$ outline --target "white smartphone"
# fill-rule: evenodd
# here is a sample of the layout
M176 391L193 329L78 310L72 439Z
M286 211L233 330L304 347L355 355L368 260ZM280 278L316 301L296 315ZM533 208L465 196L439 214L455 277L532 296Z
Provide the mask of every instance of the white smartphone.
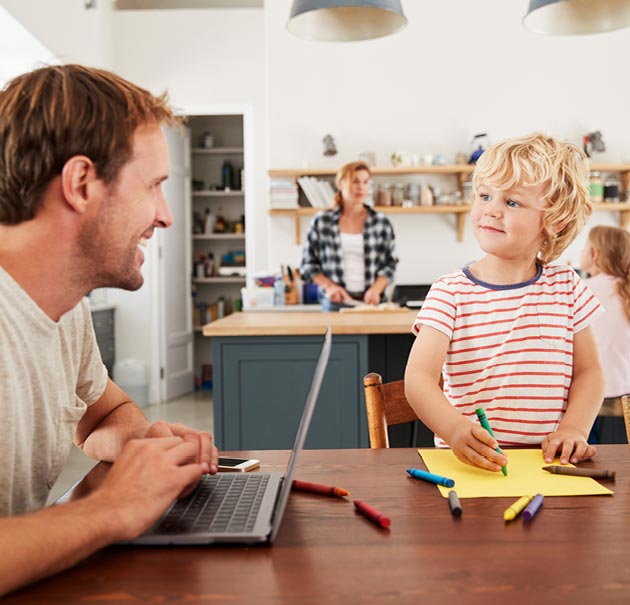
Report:
M218 468L219 472L224 472L228 471L235 472L240 472L249 471L258 468L260 464L259 460L253 459L227 458L225 457L219 457L219 464Z

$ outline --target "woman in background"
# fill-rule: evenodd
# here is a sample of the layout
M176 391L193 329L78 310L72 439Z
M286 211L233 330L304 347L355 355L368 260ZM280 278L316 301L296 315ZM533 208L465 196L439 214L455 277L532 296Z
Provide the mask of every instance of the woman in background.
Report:
M368 165L363 162L354 162L344 165L336 176L337 191L334 198L335 205L333 209L318 213L311 222L304 247L301 266L301 274L306 281L312 281L322 289L330 302L340 304L355 300L374 305L382 301L385 288L393 280L397 263L394 232L390 221L381 213L375 211L365 204L368 193L371 174Z
M581 269L589 273L591 277L585 281L607 312L593 322L592 327L599 352L605 377L605 396L600 413L603 417L622 415L620 396L630 393L630 233L620 228L599 225L591 229L588 240L581 257ZM602 418L598 417L588 442L595 443L599 442Z

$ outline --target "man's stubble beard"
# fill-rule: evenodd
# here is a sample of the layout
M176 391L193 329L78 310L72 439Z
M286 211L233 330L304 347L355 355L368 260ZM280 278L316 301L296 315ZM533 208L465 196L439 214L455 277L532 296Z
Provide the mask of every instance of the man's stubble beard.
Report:
M138 290L143 284L144 279L140 271L135 268L136 261L137 245L131 245L122 252L120 260L111 258L111 250L117 249L111 244L116 242L108 226L116 222L112 219L115 215L111 193L102 204L100 212L95 222L84 227L78 238L78 255L80 260L77 273L82 282L90 285L88 291L97 288L105 287L118 288L130 291Z

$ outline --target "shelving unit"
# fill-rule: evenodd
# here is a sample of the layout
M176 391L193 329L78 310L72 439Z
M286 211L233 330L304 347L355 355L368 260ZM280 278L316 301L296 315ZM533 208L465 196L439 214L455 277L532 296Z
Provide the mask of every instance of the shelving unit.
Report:
M468 180L474 169L474 165L459 165L437 166L432 165L413 167L378 167L370 169L374 178L392 176L415 175L452 176L457 178L457 187L463 195L463 184ZM457 241L463 241L466 220L466 216L470 209L470 205L466 203L460 205L437 205L429 207L414 206L410 207L392 206L374 206L375 210L388 214L453 214L456 219L456 231ZM596 171L604 173L616 173L620 175L621 190L626 192L630 191L630 163L594 163L590 167L591 171ZM309 207L300 207L293 209L271 209L267 212L272 216L294 216L295 223L296 244L302 244L301 223L302 217L313 215L321 209ZM276 169L267 171L270 178L291 178L296 180L302 176L319 176L328 177L333 176L337 173L330 169ZM630 201L619 203L608 203L594 204L594 211L620 212L619 222L622 227L628 229L630 225Z
M224 115L189 115L187 124L191 132L191 189L192 213L198 213L203 219L207 208L216 217L221 213L228 226L238 223L245 216L245 195L241 171L244 167L244 116L240 114ZM240 288L246 284L246 277L217 275L222 256L229 252L246 251L246 232L231 232L222 233L191 233L191 250L193 263L202 256L207 257L210 252L214 255L214 274L201 278L193 271L191 286L194 292L193 304L208 310L205 317L199 317L200 313L192 313L197 320L193 326L195 334L194 359L195 372L202 379L202 367L212 363L210 339L201 335L201 327L211 319L216 319L220 306L228 313L240 298ZM231 162L235 176L229 190L223 188L222 167L225 159ZM199 146L206 132L212 133L215 146L208 148Z

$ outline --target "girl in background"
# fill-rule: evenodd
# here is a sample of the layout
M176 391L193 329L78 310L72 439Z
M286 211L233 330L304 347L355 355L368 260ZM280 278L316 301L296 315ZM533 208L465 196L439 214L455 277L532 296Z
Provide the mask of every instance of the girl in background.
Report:
M589 438L590 443L599 443L601 434L603 417L622 415L620 396L630 393L630 233L620 228L599 225L592 228L586 245L582 253L580 265L582 270L588 272L591 277L585 281L606 310L605 314L593 322L592 326L599 352L605 376L605 396L600 413Z

